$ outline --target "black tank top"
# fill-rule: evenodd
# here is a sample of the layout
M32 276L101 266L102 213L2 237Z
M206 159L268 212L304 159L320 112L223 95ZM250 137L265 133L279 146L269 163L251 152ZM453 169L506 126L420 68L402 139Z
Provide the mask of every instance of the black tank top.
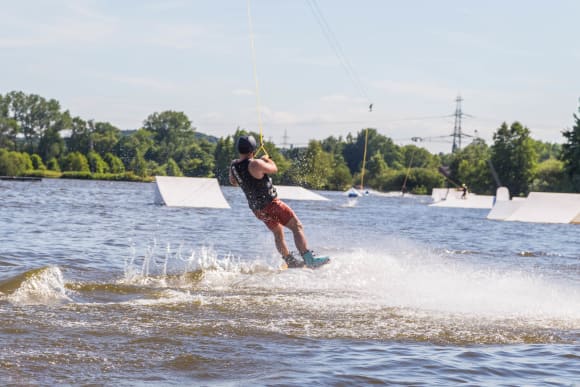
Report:
M271 178L266 173L262 179L257 179L252 176L249 171L249 167L250 159L244 159L244 160L232 163L231 168L233 175L245 194L248 201L249 207L253 210L259 210L265 207L277 197L277 193L275 188L272 184Z

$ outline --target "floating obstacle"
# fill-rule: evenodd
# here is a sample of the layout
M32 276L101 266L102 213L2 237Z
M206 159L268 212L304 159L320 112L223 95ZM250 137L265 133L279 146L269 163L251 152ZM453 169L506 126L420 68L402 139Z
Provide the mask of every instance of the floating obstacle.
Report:
M509 201L509 191L504 187L499 187L496 202L486 219L512 221L543 223L576 223L580 224L580 194L532 192L525 198L514 198Z
M510 199L509 190L505 187L499 187L496 192L496 200L493 207L488 215L487 214L487 219L496 220L505 220L513 214L521 205L526 198L517 198Z
M172 207L211 208L231 208L223 195L217 180L212 178L173 177L161 176L155 176L155 203ZM289 186L277 185L278 198L292 200L327 201L330 199L299 186Z
M494 196L484 195L478 195L471 193L467 193L467 195L463 196L463 192L464 191L452 188L433 188L432 195L433 203L429 206L440 207L465 208L492 209L494 202Z
M531 222L552 223L580 223L580 194L555 193L531 192L518 208L504 220L511 221Z
M231 208L224 197L217 180L213 178L172 177L162 176L155 176L155 203L172 207L212 208Z
M328 201L329 199L323 196L299 186L293 186L275 185L276 190L280 199L295 200L321 201Z

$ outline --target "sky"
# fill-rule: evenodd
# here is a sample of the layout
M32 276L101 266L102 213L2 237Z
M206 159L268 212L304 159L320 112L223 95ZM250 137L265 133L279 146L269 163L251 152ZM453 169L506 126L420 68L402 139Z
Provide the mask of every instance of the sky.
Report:
M457 96L462 96L462 132L492 142L492 135L502 123L518 121L530 129L533 139L559 143L565 142L561 132L572 127L580 100L580 2L575 0L538 1L392 0L248 0L0 0L1 13L0 34L0 94L18 90L58 100L73 116L110 123L122 129L138 129L150 114L167 110L184 111L197 131L219 137L232 135L238 127L259 132L260 122L264 138L280 145L305 145L310 139L355 135L365 127L374 128L400 145L415 144L434 152L450 152ZM472 138L464 137L461 145L466 146Z

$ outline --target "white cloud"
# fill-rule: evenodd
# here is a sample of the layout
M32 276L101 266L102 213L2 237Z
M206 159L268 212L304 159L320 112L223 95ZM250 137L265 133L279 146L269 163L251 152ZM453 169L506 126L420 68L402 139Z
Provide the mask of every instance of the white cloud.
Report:
M356 100L352 98L345 95L339 94L332 94L334 95L329 95L323 96L319 99L323 102L329 102L333 103L338 102L350 103L355 101ZM356 102L361 102L357 100Z
M169 11L184 8L188 5L190 5L190 2L183 0L175 0L171 1L165 0L161 2L155 2L142 4L142 7L146 9L158 12L161 11Z
M197 45L204 42L213 34L207 26L184 24L159 24L153 28L153 36L150 37L151 43L165 47L180 49L190 49Z
M375 83L374 86L379 89L391 94L405 94L415 96L427 97L436 100L447 101L456 96L459 91L445 86L424 82L403 82L388 80L383 80Z
M152 91L163 92L176 92L182 89L180 86L174 83L154 78L146 77L140 77L120 75L113 76L103 76L103 78L106 78L112 81L132 86L139 88L147 89Z
M91 1L71 0L67 3L66 7L71 10L76 18L92 19L93 21L101 23L113 23L117 22L117 18L111 16L101 11L95 7L95 2Z
M255 95L254 91L249 89L234 89L232 92L233 95L244 96L250 96Z
M107 15L92 7L90 2L69 1L57 13L53 8L37 9L36 13L30 14L26 7L22 8L14 7L4 18L0 31L3 36L0 40L0 48L6 48L57 46L63 46L78 43L94 43L114 35L118 27L118 19Z

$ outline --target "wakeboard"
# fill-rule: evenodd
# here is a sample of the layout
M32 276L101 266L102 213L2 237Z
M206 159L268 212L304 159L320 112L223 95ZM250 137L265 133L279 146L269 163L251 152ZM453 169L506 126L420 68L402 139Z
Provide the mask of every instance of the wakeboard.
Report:
M280 270L294 269L317 269L321 267L329 264L331 260L330 257L326 256L318 256L316 257L317 261L315 264L309 265L305 265L301 267L288 267L287 263L285 263L285 262L281 265Z

